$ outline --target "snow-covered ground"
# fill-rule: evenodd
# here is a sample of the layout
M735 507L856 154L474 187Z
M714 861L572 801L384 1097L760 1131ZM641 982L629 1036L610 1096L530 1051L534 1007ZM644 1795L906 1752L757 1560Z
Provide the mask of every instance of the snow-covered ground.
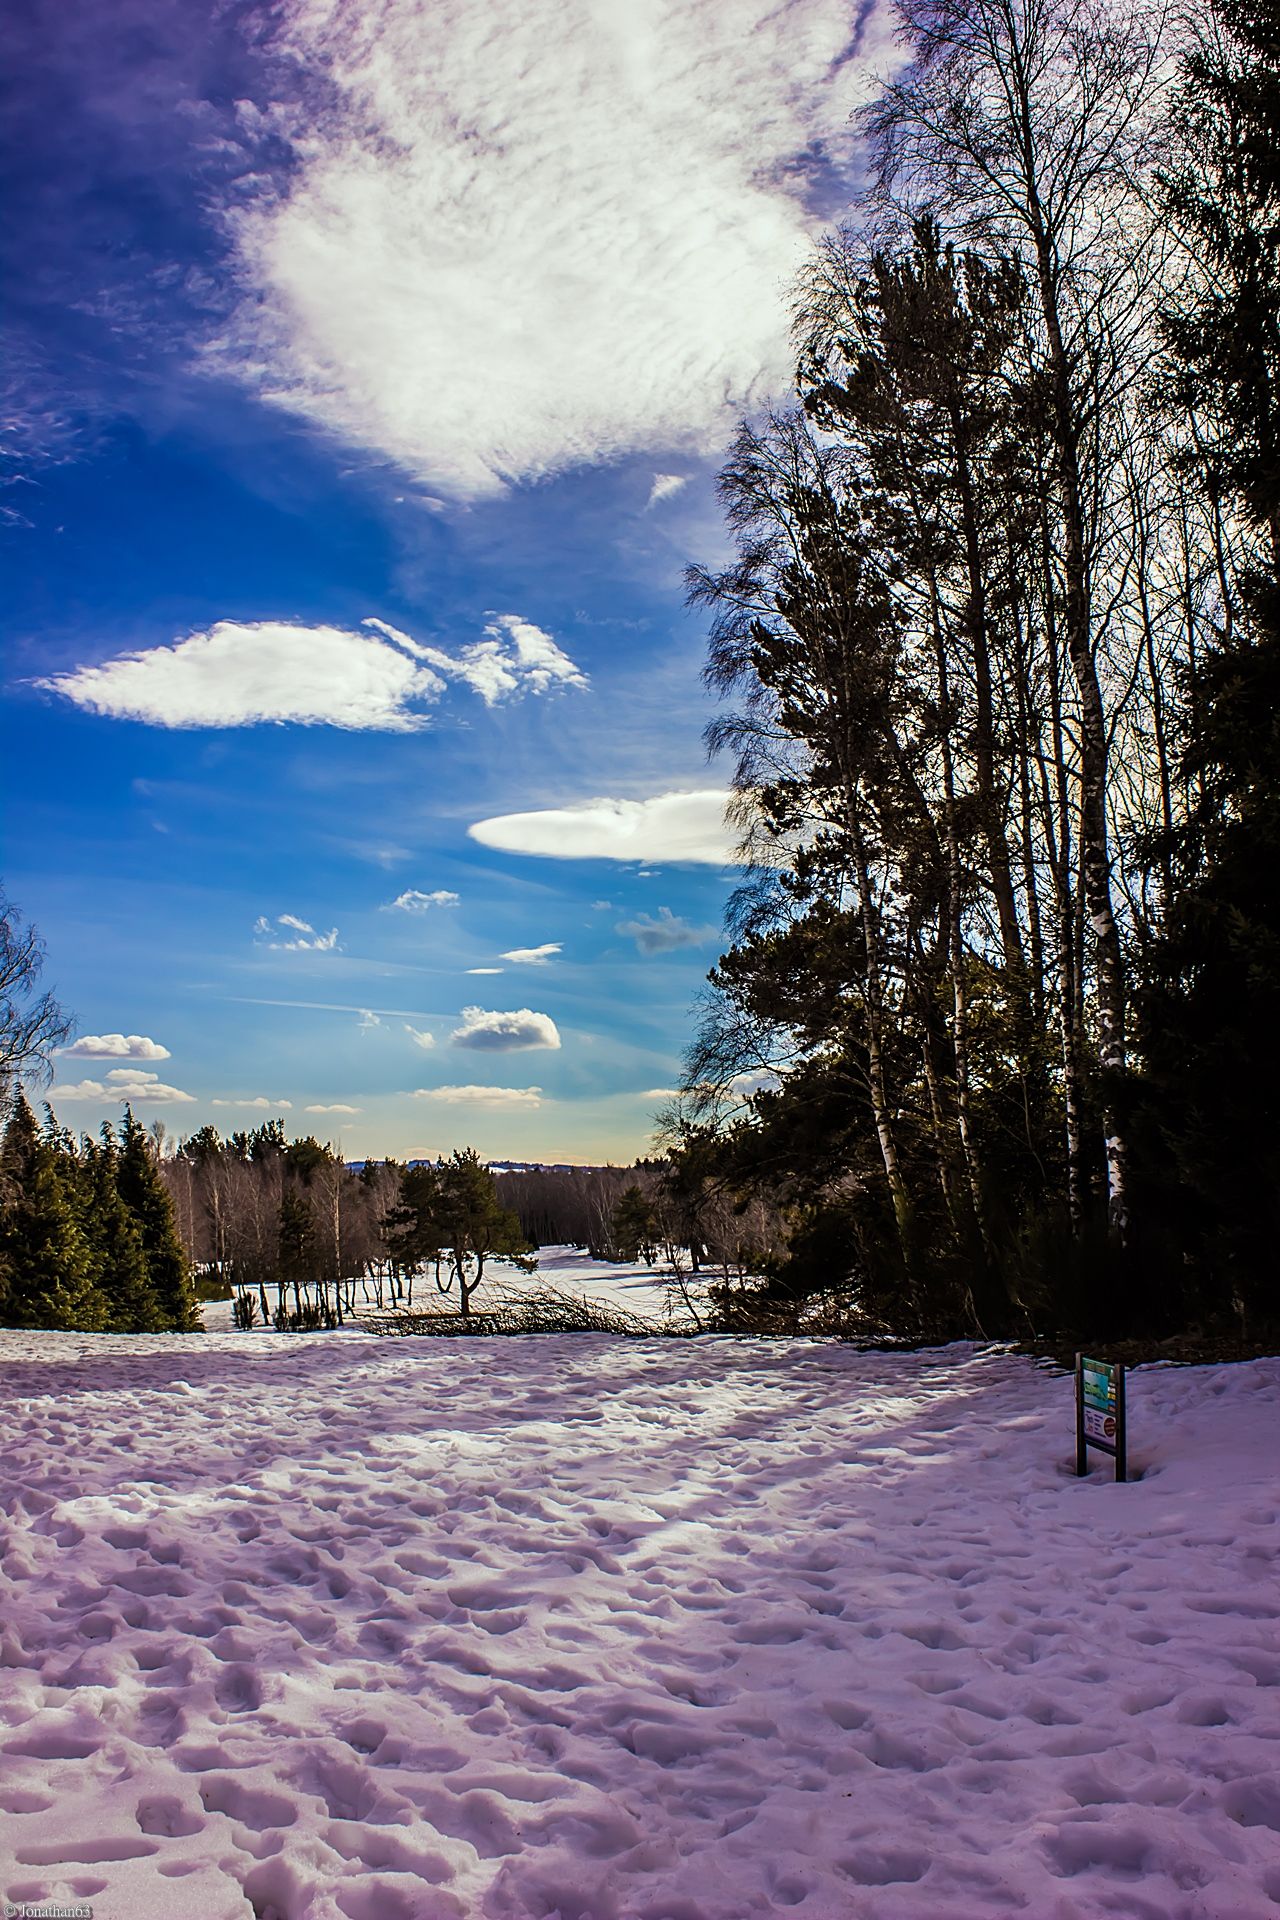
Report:
M101 1920L726 1920L792 1914L814 1920L1085 1920L1263 1920L1280 1903L1280 1362L1137 1372L1129 1396L1136 1484L1072 1478L1072 1382L1018 1357L960 1347L896 1356L813 1342L620 1341L597 1335L422 1342L346 1334L135 1337L0 1334L0 1891L12 1901L86 1901Z
M525 1274L505 1260L492 1259L472 1303L477 1311L503 1304L522 1295L547 1290L584 1298L658 1326L666 1319L670 1275L641 1264L600 1262L575 1247L549 1246L539 1251L537 1269ZM415 1280L411 1311L457 1313L457 1290L440 1294L429 1272ZM403 1307L403 1302L391 1307L384 1289L384 1308L378 1308L374 1284L369 1280L356 1286L357 1313L380 1318ZM201 1314L207 1330L219 1332L232 1330L232 1305L230 1301L204 1303ZM274 1309L277 1289L268 1287L268 1304ZM313 1289L302 1289L309 1299L316 1297ZM290 1289L286 1305L293 1304ZM677 1318L683 1317L677 1302Z

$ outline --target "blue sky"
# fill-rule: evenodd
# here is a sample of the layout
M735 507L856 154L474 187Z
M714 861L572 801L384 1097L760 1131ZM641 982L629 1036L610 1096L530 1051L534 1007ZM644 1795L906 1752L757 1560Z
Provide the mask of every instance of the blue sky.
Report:
M856 160L847 123L887 45L882 15L826 0L710 0L680 9L574 0L376 0L255 7L199 0L21 4L6 27L8 348L5 884L48 941L50 978L80 1023L76 1047L57 1061L54 1105L68 1124L94 1127L126 1098L178 1132L269 1117L340 1141L348 1155L430 1153L468 1141L489 1155L599 1161L644 1151L662 1090L672 1087L734 875L717 797L728 770L704 761L703 626L683 606L683 567L725 556L713 478L735 421L787 388L786 289L816 231L847 203Z

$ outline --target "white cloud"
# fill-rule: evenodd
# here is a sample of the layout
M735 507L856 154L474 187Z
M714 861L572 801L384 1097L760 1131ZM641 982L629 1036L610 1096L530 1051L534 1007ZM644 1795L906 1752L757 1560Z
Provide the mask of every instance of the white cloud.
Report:
M457 893L442 889L429 892L410 889L403 892L385 907L384 911L400 910L410 913L424 913L433 908L453 906L459 904L460 897Z
M469 976L493 976L500 975L506 970L499 967L476 967L465 970Z
M381 1026L382 1022L378 1014L368 1009L359 1009L360 1018L357 1023L357 1029L363 1032L372 1030Z
M463 1024L450 1034L452 1046L482 1051L506 1051L561 1048L561 1038L550 1015L525 1008L509 1012L484 1010L478 1007L468 1007L463 1009Z
M291 52L317 76L317 97L295 108L297 168L286 191L231 215L244 302L218 350L223 366L274 402L386 456L453 499L476 499L517 480L642 450L711 449L744 410L788 385L792 369L784 291L824 213L812 188L832 161L846 166L854 148L849 114L866 92L866 60L849 57L856 36L888 42L888 8L876 6L867 21L844 0L724 0L686 7L505 0L480 8L454 0L372 0L349 10L330 0L292 0L282 12Z
M365 620L364 625L373 627L447 677L467 683L488 706L521 694L543 695L561 685L585 690L590 681L550 635L518 614L494 615L484 630L484 638L464 648L457 656L432 646L423 646L398 630L378 620Z
M163 1060L171 1057L171 1051L148 1037L135 1034L110 1033L101 1035L85 1035L61 1051L64 1056L92 1058L113 1058L137 1060Z
M439 675L384 638L325 626L302 626L281 621L223 622L174 642L36 682L94 713L172 728L243 726L268 722L329 725L347 730L414 731L427 722L410 704L435 701L445 687Z
M687 484L687 477L662 473L654 475L653 481L646 505L646 509L650 509L681 491Z
M484 629L485 637L454 656L438 648L424 646L380 620L365 619L362 632L277 621L223 621L166 645L141 650L34 682L97 714L171 728L230 728L264 723L328 725L346 730L413 732L430 724L422 706L436 704L450 679L470 685L489 706L508 697L545 694L555 685L586 687L587 679L550 636L517 615L502 615Z
M331 928L327 934L318 934L311 924L292 914L281 914L272 922L267 916L259 916L252 931L257 939L265 939L270 950L279 951L336 951L338 944L337 928ZM299 936L291 940L274 939L269 936L281 929L295 931Z
M337 1114L351 1116L359 1114L362 1110L358 1107L341 1103L321 1104L308 1105L304 1110L309 1114Z
M771 1070L762 1069L743 1072L734 1076L729 1084L728 1090L731 1095L744 1100L752 1098L757 1093L776 1090L782 1083L778 1074Z
M656 917L642 914L630 921L619 923L615 931L633 938L639 951L650 955L702 944L714 936L715 929L710 927L696 927L672 914L669 908L660 907Z
M241 1099L229 1099L215 1098L209 1103L214 1107L276 1112L291 1109L293 1103L287 1099L273 1100L263 1096Z
M515 964L539 966L546 965L552 956L559 954L562 950L561 943L545 943L537 947L512 949L502 953L502 958Z
M415 1090L413 1097L432 1100L448 1104L495 1108L539 1108L543 1103L542 1088L534 1086L522 1089L471 1085L455 1085Z
M726 788L665 793L640 801L602 797L554 809L497 816L471 825L469 835L484 845L504 851L565 859L688 862L720 866L736 864L735 837L725 820L725 807L730 795Z
M425 1050L433 1049L436 1044L435 1036L431 1032L420 1030L411 1025L405 1024L404 1031L411 1036L417 1046Z
M110 1071L102 1082L87 1079L75 1084L54 1086L49 1093L50 1102L83 1100L140 1103L191 1103L195 1096L160 1081L157 1075L137 1069L128 1068Z

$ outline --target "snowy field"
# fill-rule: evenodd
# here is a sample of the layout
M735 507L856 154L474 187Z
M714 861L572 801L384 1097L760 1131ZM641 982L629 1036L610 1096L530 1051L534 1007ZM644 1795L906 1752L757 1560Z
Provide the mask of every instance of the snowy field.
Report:
M792 1914L814 1920L1092 1920L1265 1920L1280 1901L1280 1362L1138 1372L1130 1385L1135 1485L1072 1478L1072 1382L1019 1358L960 1346L899 1357L812 1342L621 1342L597 1335L492 1340L381 1340L361 1334L126 1337L0 1333L0 1891L12 1901L86 1901L98 1920L725 1920Z
M539 1251L536 1271L525 1274L505 1260L493 1259L487 1266L485 1278L471 1302L476 1311L500 1306L523 1295L547 1289L596 1302L657 1326L667 1318L668 1279L660 1270L639 1264L598 1262L579 1249L552 1245ZM415 1278L411 1308L412 1312L458 1312L457 1289L441 1294L430 1273ZM384 1308L377 1308L374 1284L366 1281L356 1288L357 1313L380 1318L403 1309L403 1301L392 1307L384 1288ZM232 1305L230 1301L204 1303L201 1313L207 1330L220 1332L232 1330ZM277 1296L274 1285L267 1290L269 1307L274 1308ZM315 1289L303 1288L304 1297L316 1299ZM292 1306L293 1296L290 1288L285 1305Z

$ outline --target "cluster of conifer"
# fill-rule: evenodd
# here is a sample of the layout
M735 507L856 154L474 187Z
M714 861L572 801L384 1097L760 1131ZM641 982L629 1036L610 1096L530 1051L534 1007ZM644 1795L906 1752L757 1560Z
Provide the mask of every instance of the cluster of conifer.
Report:
M20 1090L15 1096L0 1147L0 1326L118 1333L202 1331L188 1260L177 1232L173 1206L162 1179L154 1143L128 1108L119 1132L105 1124L97 1140L58 1128L51 1113L41 1128Z

